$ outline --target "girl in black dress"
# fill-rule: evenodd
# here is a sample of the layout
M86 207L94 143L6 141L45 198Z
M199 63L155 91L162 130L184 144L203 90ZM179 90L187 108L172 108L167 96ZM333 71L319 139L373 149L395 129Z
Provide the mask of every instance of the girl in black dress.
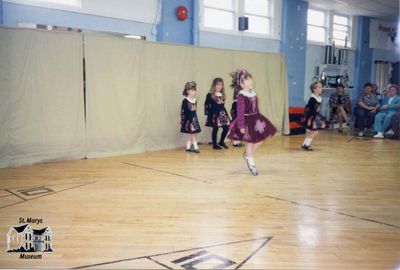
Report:
M197 102L195 97L196 93L196 84L193 80L192 82L187 82L184 89L183 94L185 97L182 102L181 111L181 132L188 134L186 146L186 151L200 153L196 138L196 133L202 132L201 130L197 116L196 112L197 108Z
M322 84L319 82L315 82L310 85L310 89L312 93L310 98L305 108L305 112L306 120L305 118L306 137L301 147L303 149L307 151L314 151L311 147L311 143L314 138L318 135L318 130L326 128L327 124L325 119L320 113L321 106L322 100L321 93L322 95Z
M212 134L213 149L219 150L223 148L228 149L228 147L225 143L225 139L229 130L230 121L224 104L225 102L225 97L224 84L222 78L215 78L212 83L210 90L210 93L207 94L206 100L204 106L207 117L206 126L213 127ZM222 128L222 132L221 137L218 144L217 141L218 128Z

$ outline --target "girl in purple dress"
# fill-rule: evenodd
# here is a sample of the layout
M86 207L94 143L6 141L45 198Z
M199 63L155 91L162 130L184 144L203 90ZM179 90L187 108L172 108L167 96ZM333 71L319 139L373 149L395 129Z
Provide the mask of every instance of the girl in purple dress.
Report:
M276 129L266 117L259 113L257 96L253 88L253 83L251 74L244 69L240 69L231 73L232 81L231 87L238 92L237 99L237 118L231 122L229 139L243 141L247 143L245 152L243 156L252 175L258 175L253 156L256 150L268 136L272 136L276 133Z

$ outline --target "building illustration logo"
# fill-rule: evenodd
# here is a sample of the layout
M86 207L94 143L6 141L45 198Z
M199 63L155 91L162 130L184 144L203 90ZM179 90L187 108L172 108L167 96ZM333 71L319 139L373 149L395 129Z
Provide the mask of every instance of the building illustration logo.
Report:
M53 252L53 248L51 243L53 235L50 227L46 227L41 229L34 229L28 224L17 226L12 226L9 230L7 234L7 252L17 252L21 253L30 252Z

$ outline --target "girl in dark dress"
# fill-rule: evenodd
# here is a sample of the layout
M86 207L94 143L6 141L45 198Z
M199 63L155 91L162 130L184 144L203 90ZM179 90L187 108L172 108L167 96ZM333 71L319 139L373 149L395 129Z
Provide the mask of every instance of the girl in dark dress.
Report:
M322 100L321 93L322 95L322 84L319 82L315 82L310 85L310 90L312 94L305 108L305 114L306 120L305 118L306 137L301 147L303 149L307 151L314 151L311 147L311 143L314 138L318 135L318 130L326 128L327 124L326 120L320 113L321 106Z
M258 175L253 156L256 150L268 136L272 136L276 133L276 129L266 117L259 113L257 96L253 88L252 76L244 69L239 69L230 74L232 78L232 83L231 85L233 89L238 91L237 100L237 117L231 124L229 138L232 140L240 140L247 143L245 152L243 156L252 175Z
M210 93L207 94L206 100L204 106L204 111L207 116L206 126L212 127L212 140L214 149L219 150L223 148L228 149L228 147L225 143L225 139L229 130L230 121L225 106L225 97L224 84L222 78L215 78L212 83L210 90ZM218 144L217 141L217 136L219 128L222 128L222 132L221 137Z
M187 82L184 89L183 94L185 97L182 102L181 111L181 132L188 134L186 146L186 150L191 152L200 153L196 138L196 133L202 132L199 123L196 112L197 108L197 102L195 98L196 92L196 84L193 80L192 82Z

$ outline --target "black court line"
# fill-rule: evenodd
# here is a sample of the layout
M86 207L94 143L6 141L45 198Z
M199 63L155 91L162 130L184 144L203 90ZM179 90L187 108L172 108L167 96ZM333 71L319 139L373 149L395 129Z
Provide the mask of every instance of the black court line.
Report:
M268 239L261 245L255 250L246 258L236 267L235 268L235 269L239 269L250 259L269 242L272 238L272 237L269 239Z
M163 267L167 269L174 269L154 259L150 257L147 257L147 259L152 261Z
M172 261L172 263L177 264L178 264L182 262L189 260L193 258L201 256L205 254L208 254L208 251L204 250L201 251L194 254L189 255L176 260Z
M168 171L161 170L149 167L142 166L140 165L134 164L127 162L122 162L122 163L130 166L134 166L140 168L150 170L159 172L176 176L181 177L192 180L198 182L206 183L208 184L212 184L212 182L207 181L184 175L175 173Z
M355 138L355 135L351 135L353 136L349 136L351 137L347 139L347 142L349 142Z
M32 188L36 188L40 186L38 185L28 185L30 186L26 186L20 187L21 186L12 187L8 186L8 189L19 189L23 188L25 189ZM74 180L78 181L77 182L77 184L80 184L84 182L81 182L86 180L81 178L77 179L71 178L72 179L68 179L62 178L64 179L53 179L56 181ZM57 183L51 184L51 187L56 186L64 185L68 185L72 184L70 182L66 183L60 182L62 183ZM45 185L40 185L43 186Z
M378 224L392 227L396 228L400 228L400 226L398 225L383 222L370 219L357 216L337 211L325 208L315 206L306 204L304 204L293 201L280 198L256 193L257 195L266 197L282 201L288 202L293 204L307 207L320 210L327 212L333 213L357 219ZM126 162L122 162L122 163L133 166L165 173L182 177L191 179L192 180L198 181L210 184L212 184L211 182L207 181L205 181L191 177L170 172L142 166ZM352 150L356 150L358 149L354 149L343 147L346 149Z
M400 229L400 226L398 225L387 223L371 219L361 217L330 209L311 205L289 200L271 196L266 195L262 194L257 194L257 195L277 200L290 203L295 205L307 207L314 209L316 209L327 212L337 214L344 216L361 220L374 223L391 227Z
M94 182L90 182L82 184L78 186L76 186L69 188L58 191L55 191L49 194L47 194L30 199L26 199L21 197L14 193L12 193L13 192L7 190L7 191L24 200L25 201L22 201L6 205L2 206L0 206L0 210L1 209L18 204L33 200L47 196L50 196L55 194L58 193L65 191L74 189L79 188L83 186L91 184L96 183L96 181L92 181Z
M265 241L261 246L263 247L267 243L274 237L272 236L267 236L269 237L264 237L245 240L243 240L212 245L194 248L191 248L180 250L169 252L155 254L151 255L134 257L133 258L123 259L105 262L87 265L71 268L72 269L80 269L98 266L111 264L128 261L142 259L146 259L151 257L155 257L164 255L168 255L178 253L196 250L216 247L236 244L261 240L265 240ZM252 256L254 256L260 249L259 247L258 249L245 259L241 264L242 267Z
M3 189L6 191L19 198L25 201L29 200L27 199L26 199L11 191L7 189Z

